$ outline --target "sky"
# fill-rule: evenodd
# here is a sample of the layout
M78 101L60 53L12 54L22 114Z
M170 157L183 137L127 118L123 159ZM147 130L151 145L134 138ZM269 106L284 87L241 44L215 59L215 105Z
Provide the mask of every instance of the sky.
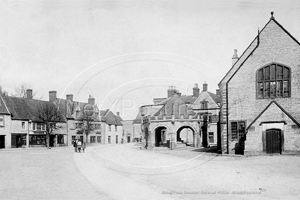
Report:
M231 0L117 0L50 0L22 0L6 1L0 1L0 84L9 94L13 94L18 86L25 84L35 92L37 97L49 101L49 91L57 91L57 97L65 99L67 94L73 94L76 101L87 102L89 95L95 98L98 106L101 110L109 109L115 112L120 112L123 119L132 119L136 117L139 106L153 103L153 98L161 98L166 97L169 86L174 86L184 95L191 95L195 82L202 89L203 82L207 82L209 91L215 92L219 82L231 67L232 63L231 58L235 48L240 56L257 34L258 30L263 28L270 18L270 12L274 11L274 18L300 42L300 0L239 1Z

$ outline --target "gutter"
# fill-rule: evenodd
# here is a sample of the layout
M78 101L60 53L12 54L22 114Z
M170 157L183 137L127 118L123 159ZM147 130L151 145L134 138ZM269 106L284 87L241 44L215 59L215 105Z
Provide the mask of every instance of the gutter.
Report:
M228 85L231 80L233 77L237 72L249 58L254 52L258 47L260 43L259 33L259 29L258 31L258 34L256 38L257 40L257 44L256 46L247 57L240 65L238 68L232 75L226 83L226 116L227 132L227 153L229 153L229 139L228 135L229 137L229 133L228 126L229 128L228 109Z

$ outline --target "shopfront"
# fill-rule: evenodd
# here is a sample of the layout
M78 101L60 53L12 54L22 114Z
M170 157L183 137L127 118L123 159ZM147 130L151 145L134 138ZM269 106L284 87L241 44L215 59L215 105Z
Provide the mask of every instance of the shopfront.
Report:
M11 134L11 148L15 148L26 147L26 138L27 134L25 132L24 134L20 133L21 134L15 133L17 134Z
M32 146L38 146L43 145L41 146L46 146L46 134L32 134L30 135L29 136L29 145Z

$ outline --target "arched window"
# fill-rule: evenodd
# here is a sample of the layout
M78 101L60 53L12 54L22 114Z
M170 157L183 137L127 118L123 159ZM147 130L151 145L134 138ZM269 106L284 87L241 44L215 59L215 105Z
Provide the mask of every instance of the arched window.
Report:
M282 65L273 63L258 70L257 73L257 97L258 99L271 98L283 98L290 97L290 70L289 68Z

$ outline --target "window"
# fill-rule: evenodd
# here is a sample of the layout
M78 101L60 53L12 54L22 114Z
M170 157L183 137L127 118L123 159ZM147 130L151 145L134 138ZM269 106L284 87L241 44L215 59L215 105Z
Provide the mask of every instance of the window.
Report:
M116 135L116 144L118 144L118 135Z
M37 123L37 130L41 130L41 123Z
M32 122L32 130L36 130L36 123Z
M41 129L44 130L45 130L45 124L41 124Z
M115 125L115 132L117 132L117 125Z
M25 122L21 122L21 126L22 130L25 130L26 129Z
M111 141L111 136L108 136L108 142L110 145Z
M258 70L257 75L257 97L258 99L269 98L281 98L290 97L290 69L287 67L277 64L272 64Z
M108 131L111 131L111 125L108 126Z
M30 135L29 139L30 143L30 145L45 145L46 143L46 136L44 135Z
M4 126L4 116L0 116L0 126Z
M95 129L97 130L101 129L101 125L99 124L95 124Z
M75 123L76 127L76 129L81 129L82 127L82 123Z
M231 122L231 139L233 140L237 140L244 136L245 132L245 122L243 121L239 121L237 122Z
M95 143L95 140L96 136L90 136L90 143Z
M64 144L64 135L60 135L59 133L57 140L58 139L57 143L60 144Z
M214 132L209 132L209 143L214 143Z
M97 143L101 143L101 136L97 136Z
M201 104L201 109L207 109L208 107L207 103L209 102L205 101L202 101Z

